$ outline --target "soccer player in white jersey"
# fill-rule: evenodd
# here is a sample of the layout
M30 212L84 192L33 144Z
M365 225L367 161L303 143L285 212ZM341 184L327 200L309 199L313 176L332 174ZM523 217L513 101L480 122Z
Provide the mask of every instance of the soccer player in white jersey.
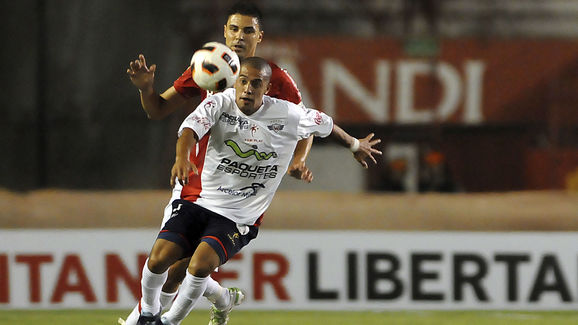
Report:
M161 119L178 110L185 110L189 111L195 107L194 102L199 97L203 99L210 95L207 91L199 87L192 78L191 67L187 68L179 78L175 80L172 86L159 95L154 89L154 76L156 69L156 65L147 66L144 55L140 55L138 59L131 62L127 73L135 86L139 89L142 107L150 119ZM225 43L238 54L239 58L254 56L258 45L263 40L263 15L257 6L249 1L239 1L231 6L227 14L227 19L224 29ZM269 61L272 69L271 86L267 94L272 97L287 100L297 104L301 104L301 95L298 88L289 74L274 63ZM300 141L295 149L293 161L288 169L288 174L295 178L310 182L314 179L312 174L305 164L313 138ZM167 309L176 295L178 287L185 275L186 267L189 263L185 258L174 264L160 295L161 304ZM181 187L178 185L173 188L171 199L165 209L161 228L170 216L172 208L172 201L180 198ZM135 325L139 316L140 308L137 304L125 321L119 318L119 325ZM217 282L211 282L210 287L216 286Z
M334 124L330 117L316 110L308 110L289 102L265 96L271 75L271 68L264 59L253 57L242 60L239 77L233 88L205 99L185 120L179 130L175 163L171 172L171 183L180 182L183 186L182 199L173 203L173 214L159 234L143 270L142 286L141 315L137 323L147 325L157 324L178 325L192 309L197 300L205 294L210 275L216 267L223 264L257 236L259 225L263 214L268 207L280 182L290 163L293 151L298 141L313 135L324 137L330 135L344 146L352 150L356 159L366 168L368 158L375 163L373 155L382 153L372 147L381 141L373 138L373 133L362 139L353 138ZM178 295L169 311L160 317L159 295L170 265L180 258L191 257L186 276ZM226 325L231 309L242 302L244 295L240 290L231 288L208 295L219 315L216 322ZM196 154L191 155L191 150L196 150Z

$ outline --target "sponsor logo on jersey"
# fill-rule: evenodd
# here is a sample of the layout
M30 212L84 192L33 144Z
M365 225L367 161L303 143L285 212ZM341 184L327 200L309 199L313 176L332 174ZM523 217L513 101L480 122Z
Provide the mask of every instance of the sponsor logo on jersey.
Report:
M228 124L232 126L237 125L238 125L240 129L245 129L245 130L249 129L249 123L247 119L242 117L237 116L228 114L229 113L222 112L219 118L219 121Z
M240 234L235 232L233 235L229 234L227 234L228 237L231 241L234 247L235 245L236 247L236 241L234 240L238 240L240 236L238 235Z
M265 141L259 137L260 131L259 133L260 128L258 125L254 124L252 124L249 129L250 133L250 138L245 138L243 139L245 143L262 143ZM255 149L258 147L254 146L253 148Z
M323 119L321 113L317 111L315 114L316 114L314 118L314 122L318 125L320 125L323 121Z
M219 171L249 179L269 179L276 178L278 173L278 165L264 165L259 166L255 165L251 165L244 163L235 161L225 158L223 158L219 164L216 169Z
M259 127L258 126L253 124L250 128L252 138L253 137L255 137L255 133L259 130Z
M261 139L251 138L246 138L244 139L243 139L245 143L262 143L265 142ZM253 145L251 146L255 149L259 148L255 145Z
M182 204L179 203L177 207L173 207L171 216L169 217L172 218L178 215L180 208L181 210Z
M216 103L215 101L211 99L211 100L206 101L204 105L204 108L207 109L212 109L216 107ZM209 94L207 91L207 95L209 96Z
M246 198L247 197L255 196L260 188L265 188L265 185L260 183L253 183L249 186L248 186L238 189L225 188L221 186L220 185L218 189L217 190L227 194L231 196L242 197Z
M278 156L276 152L270 152L268 153L264 152L260 152L258 151L254 148L244 152L234 140L227 139L224 143L232 149L238 157L243 158L255 157L258 161L271 159L271 157L275 158L279 157Z
M193 122L201 125L205 130L209 130L211 128L211 124L209 120L205 117L193 116L192 118Z

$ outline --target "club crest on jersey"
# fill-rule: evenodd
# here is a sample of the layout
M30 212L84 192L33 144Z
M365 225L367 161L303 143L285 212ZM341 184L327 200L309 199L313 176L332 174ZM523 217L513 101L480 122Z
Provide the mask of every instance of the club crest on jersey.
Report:
M256 151L256 148L251 149L247 151L243 151L235 141L229 139L224 141L224 143L232 149L238 157L244 158L255 157L258 161L264 160L268 160L272 157L277 158L278 156L276 152L268 152L270 153Z
M266 127L270 130L276 132L274 133L278 133L284 129L284 125L283 124L275 123L270 125L269 125Z

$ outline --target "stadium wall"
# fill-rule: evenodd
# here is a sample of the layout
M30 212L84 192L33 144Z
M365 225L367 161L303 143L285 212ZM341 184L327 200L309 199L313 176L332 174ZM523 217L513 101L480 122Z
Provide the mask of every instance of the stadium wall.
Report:
M578 285L575 241L578 237L576 232L551 233L539 232L427 232L270 230L265 232L212 275L224 285L245 288L248 300L239 308L245 309L304 310L397 310L401 309L546 310L573 310L578 299ZM0 237L13 244L0 250L0 309L9 309L132 308L139 297L140 272L147 256L146 248L155 237L155 229L140 230L128 229L71 229L65 230L0 230ZM201 300L197 308L208 308L207 300Z
M225 284L246 288L250 293L247 309L379 310L418 309L573 309L578 296L574 288L578 285L575 242L578 237L578 193L557 191L472 194L370 194L335 192L302 192L280 191L265 217L259 237L214 275ZM18 193L2 190L0 196L0 309L131 308L139 295L140 271L156 235L167 196L167 191L75 191L47 190Z
M423 230L482 231L578 231L578 192L552 191L458 194L399 194L281 191L276 195L264 219L263 230L272 229L387 230L406 230L419 231ZM6 229L83 228L157 228L160 224L163 210L169 199L167 190L140 191L85 191L41 190L26 192L16 192L0 190L0 228Z

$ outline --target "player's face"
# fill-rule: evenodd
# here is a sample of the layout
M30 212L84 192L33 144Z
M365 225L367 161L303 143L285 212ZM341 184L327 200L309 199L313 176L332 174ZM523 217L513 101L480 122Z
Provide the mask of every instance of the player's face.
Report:
M264 71L248 66L242 65L239 76L234 85L236 92L236 103L243 113L247 115L250 115L257 111L262 104L264 95L269 89L269 78Z
M229 17L224 29L224 33L226 44L231 49L236 52L241 59L247 57L255 56L255 53L257 44L261 42L264 33L259 28L258 19L255 17L247 16L239 14L234 14Z

